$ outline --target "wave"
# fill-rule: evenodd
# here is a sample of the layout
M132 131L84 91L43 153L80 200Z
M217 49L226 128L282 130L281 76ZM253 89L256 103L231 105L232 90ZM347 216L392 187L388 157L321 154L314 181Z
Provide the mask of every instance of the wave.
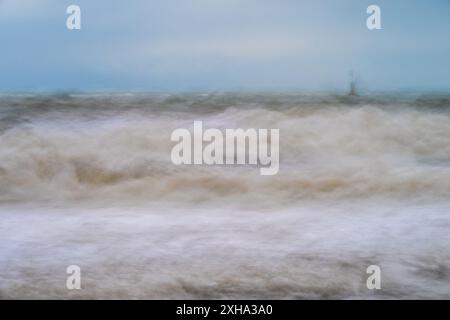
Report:
M0 257L0 298L5 299L88 299L357 299L448 299L450 278L449 198L450 190L450 114L445 96L377 95L365 97L283 94L203 94L199 95L79 94L0 96ZM178 127L191 129L195 120L202 120L204 128L280 128L280 170L277 175L261 177L258 166L177 166L171 163L171 132ZM66 267L74 264L81 266L83 290L66 290ZM367 268L375 264L382 269L382 290L366 290Z
M310 199L330 199L375 197L392 198L447 198L450 191L450 114L445 96L431 97L389 96L361 97L278 95L216 95L111 95L10 96L0 98L0 201L73 200L92 200L125 202L165 200L185 202L222 201L245 205L257 203L270 204L290 203ZM224 128L280 128L280 173L271 177L260 177L257 168L250 166L176 166L171 163L170 154L173 144L170 140L170 133L177 128L191 128L194 120L202 120L205 127ZM428 103L431 108L417 107Z

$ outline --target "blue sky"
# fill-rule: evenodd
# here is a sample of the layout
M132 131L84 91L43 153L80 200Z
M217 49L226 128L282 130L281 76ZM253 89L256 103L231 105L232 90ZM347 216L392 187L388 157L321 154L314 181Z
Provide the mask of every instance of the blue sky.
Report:
M344 1L332 0L125 0L0 0L0 91L55 90L221 91L244 90L344 90L347 86L349 70L354 69L360 78L360 86L367 90L450 90L450 0L348 0ZM69 31L66 27L66 8L71 4L80 5L82 12L82 31ZM382 30L370 31L366 28L366 8L371 4L380 5L382 15Z

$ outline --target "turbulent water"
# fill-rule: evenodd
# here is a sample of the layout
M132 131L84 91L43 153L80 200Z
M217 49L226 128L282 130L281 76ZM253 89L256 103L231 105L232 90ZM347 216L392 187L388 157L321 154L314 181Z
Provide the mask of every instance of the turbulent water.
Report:
M383 94L360 97L350 97L327 94L286 94L114 94L0 95L0 298L275 298L336 299L450 298L450 95ZM280 172L273 176L261 176L257 167L249 165L207 166L174 165L171 161L171 132L178 128L191 128L195 120L202 120L205 128L280 128ZM66 290L66 267L79 264L82 274L82 290ZM366 267L377 264L381 269L381 290L368 290Z

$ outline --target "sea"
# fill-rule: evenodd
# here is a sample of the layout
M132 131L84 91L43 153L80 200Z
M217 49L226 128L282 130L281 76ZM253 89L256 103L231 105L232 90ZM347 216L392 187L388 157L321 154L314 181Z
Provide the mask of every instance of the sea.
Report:
M444 93L388 92L352 96L336 93L259 92L155 93L0 93L0 299L450 299L450 94ZM205 128L232 129L279 129L279 173L263 177L255 165L175 165L171 160L171 133L178 128L192 129L194 121L202 121ZM80 268L81 289L68 289L68 267L74 265ZM369 266L379 266L380 289L368 287Z

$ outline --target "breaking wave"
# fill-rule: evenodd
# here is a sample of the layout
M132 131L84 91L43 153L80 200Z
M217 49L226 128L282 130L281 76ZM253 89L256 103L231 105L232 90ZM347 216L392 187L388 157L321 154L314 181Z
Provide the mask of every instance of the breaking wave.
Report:
M66 200L95 199L109 201L167 200L174 201L228 201L234 197L239 201L253 203L257 200L276 204L317 198L412 197L446 198L450 192L450 103L448 97L392 97L352 98L336 96L259 95L173 95L120 95L112 96L78 95L16 97L2 98L0 128L0 201ZM280 128L280 172L276 176L260 178L256 169L249 166L174 166L170 160L171 147L170 133L178 127L191 128L194 120L202 120L205 127L223 128ZM428 102L431 108L423 107Z

